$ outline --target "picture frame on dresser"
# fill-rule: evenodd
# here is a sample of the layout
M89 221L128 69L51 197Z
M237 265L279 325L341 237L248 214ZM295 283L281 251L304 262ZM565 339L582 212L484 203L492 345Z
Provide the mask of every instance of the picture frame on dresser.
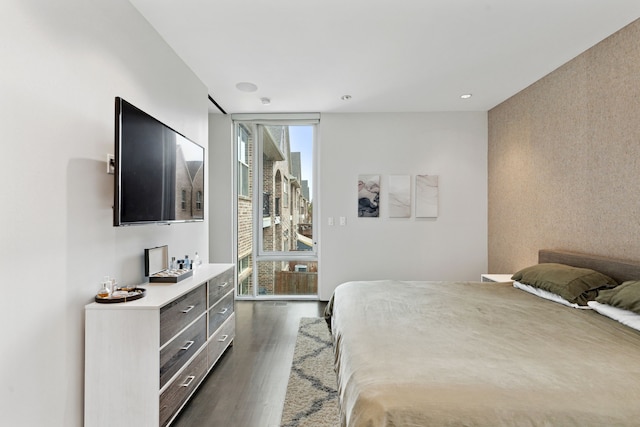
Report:
M177 283L163 283L143 284L148 293L145 298L120 304L88 304L85 308L85 427L169 426L225 351L232 345L235 337L235 264L204 264L190 277Z

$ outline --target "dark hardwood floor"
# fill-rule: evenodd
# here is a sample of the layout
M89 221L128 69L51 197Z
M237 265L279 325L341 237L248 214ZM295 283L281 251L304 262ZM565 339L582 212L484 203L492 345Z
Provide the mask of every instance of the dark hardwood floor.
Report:
M314 301L237 301L236 306L236 337L233 346L228 349L201 385L199 389L171 426L177 427L223 426L228 427L279 427L300 317L321 317L326 303Z

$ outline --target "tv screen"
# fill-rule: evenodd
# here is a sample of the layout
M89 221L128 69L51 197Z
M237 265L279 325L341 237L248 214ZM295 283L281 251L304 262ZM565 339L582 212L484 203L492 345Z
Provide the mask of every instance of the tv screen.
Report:
M115 163L114 226L199 221L204 220L204 148L154 118L121 98L116 96L115 133Z

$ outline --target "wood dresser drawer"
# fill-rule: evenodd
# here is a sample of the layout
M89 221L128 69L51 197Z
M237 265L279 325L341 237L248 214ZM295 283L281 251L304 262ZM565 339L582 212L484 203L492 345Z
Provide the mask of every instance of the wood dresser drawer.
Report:
M213 366L217 361L225 350L231 344L235 337L235 316L233 313L222 326L215 333L209 341L208 348L208 361L209 367Z
M234 293L231 291L221 299L210 309L209 314L209 336L212 336L216 331L234 312Z
M173 416L194 391L206 375L208 369L207 362L207 352L204 348L189 365L184 369L164 392L160 396L160 426L166 426Z
M160 312L160 346L164 345L167 341L206 311L206 285L203 283L195 289L180 297L163 307Z
M207 339L206 333L207 323L207 319L205 315L201 315L199 319L187 329L174 339L167 344L160 352L160 389L164 386L182 367L205 343Z
M209 305L213 306L219 299L230 291L234 289L234 270L230 269L209 281Z

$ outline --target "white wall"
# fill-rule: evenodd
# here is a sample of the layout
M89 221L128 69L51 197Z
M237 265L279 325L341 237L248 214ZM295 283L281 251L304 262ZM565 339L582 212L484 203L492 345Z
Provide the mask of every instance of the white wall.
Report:
M113 177L106 174L106 154L114 151L114 96L121 96L202 145L207 146L207 89L126 0L40 0L3 0L0 15L0 108L2 143L0 159L1 201L0 208L0 264L2 272L2 290L0 370L0 426L82 426L83 409L84 305L91 302L101 279L108 273L126 284L143 282L143 249L166 243L176 256L197 251L208 258L208 223L112 228ZM114 369L126 360L113 360Z
M237 263L233 256L234 228L233 206L236 202L233 184L233 173L234 145L232 141L233 129L233 124L230 116L221 114L209 114L209 161L211 166L209 170L209 224L210 228L209 241L209 262Z
M320 299L327 300L337 285L348 280L395 278L410 280L477 280L487 270L487 114L483 112L465 113L377 114L322 114L319 129L319 196L320 218L316 222L319 233L320 260L319 275ZM213 261L231 261L231 251L232 199L226 204L226 191L233 177L228 161L232 156L231 121L228 116L210 115L210 158L212 169L218 169L216 179L211 171L211 190L217 187L222 200L210 208L211 216L210 253ZM413 192L416 174L440 175L440 216L436 219L416 219L412 207L412 217L407 219L389 218L386 205L386 182L390 174L411 174ZM382 180L382 205L380 218L357 218L357 184L358 174L381 174ZM340 216L346 217L346 226L338 225ZM329 216L334 218L335 226L327 226Z
M466 113L378 114L323 114L321 118L319 143L320 179L320 263L319 267L320 299L327 300L335 287L344 281L374 279L433 280L477 280L487 267L487 114L483 112ZM385 203L387 178L391 174L411 175L413 193L417 174L439 175L439 216L436 220L416 219L412 206L412 217L408 219L389 218ZM379 218L357 218L357 182L359 174L381 174L381 209ZM340 226L337 219L342 216L346 217L346 226ZM327 226L329 217L334 217L335 225Z

